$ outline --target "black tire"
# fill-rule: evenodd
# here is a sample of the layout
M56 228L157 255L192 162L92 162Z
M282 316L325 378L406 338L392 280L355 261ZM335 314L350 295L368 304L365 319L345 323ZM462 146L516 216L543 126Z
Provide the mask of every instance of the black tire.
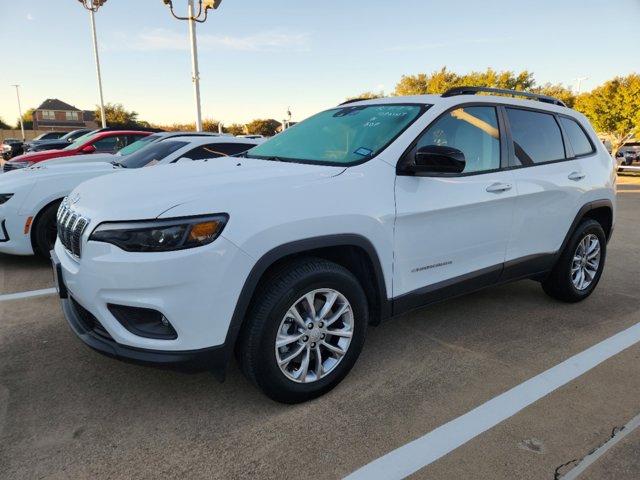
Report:
M302 402L315 398L331 390L346 376L355 363L362 349L368 323L368 304L364 291L355 276L342 266L322 259L307 258L294 261L280 268L262 282L245 322L236 353L242 370L249 380L273 400L290 404ZM285 322L285 315L308 293L320 289L329 289L337 292L345 298L351 307L352 316L342 317L336 323L347 317L352 323L352 336L345 353L330 371L307 383L299 383L287 377L278 365L277 356L281 351L276 349L275 341ZM325 361L331 359L332 353L323 346L337 338L327 333L317 344L313 343L321 353L319 357ZM304 345L302 339L286 349L306 348L306 341L313 342L312 338L307 336ZM290 326L298 329L294 335L304 330L294 322L289 322ZM306 350L309 360L316 351ZM308 333L320 334L315 328ZM318 293L320 303L325 297ZM292 367L294 373L302 368L300 364L297 370ZM321 322L315 325L322 326Z
M53 248L55 243L57 232L56 215L61 201L57 201L44 208L37 216L32 232L32 242L35 254L46 259L50 258L50 252Z
M606 256L606 237L602 227L597 221L589 219L580 224L571 237L550 275L542 283L543 290L550 296L556 299L567 302L577 302L585 299L593 292L599 281L604 268ZM577 288L572 278L572 267L574 263L574 257L581 242L590 235L595 235L599 241L600 257L596 272L589 285L582 289Z

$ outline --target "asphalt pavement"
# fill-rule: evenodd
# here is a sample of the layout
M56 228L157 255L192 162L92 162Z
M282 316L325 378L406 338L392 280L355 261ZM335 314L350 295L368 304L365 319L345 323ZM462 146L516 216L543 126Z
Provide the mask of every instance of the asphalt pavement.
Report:
M55 294L3 300L2 295L52 288L50 265L41 259L0 256L0 479L130 479L341 478L454 420L465 429L465 414L593 346L640 322L640 290L638 286L640 259L640 175L619 176L618 215L603 277L594 294L584 302L568 305L548 298L534 281L523 281L493 288L406 314L369 331L364 350L352 372L335 390L316 400L296 406L279 405L262 396L232 364L226 383L220 385L209 373L187 374L130 365L101 356L84 346L68 329ZM640 427L618 441L616 437L640 412L640 343L635 343L415 472L413 479L552 479L566 476L594 451L600 456L578 479L640 479Z

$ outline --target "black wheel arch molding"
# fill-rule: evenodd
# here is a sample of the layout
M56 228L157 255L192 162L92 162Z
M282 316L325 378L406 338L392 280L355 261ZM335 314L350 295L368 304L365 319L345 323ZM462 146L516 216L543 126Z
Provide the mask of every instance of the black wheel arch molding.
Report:
M373 293L377 298L379 315L375 316L370 323L375 325L392 316L393 312L392 303L388 295L379 255L370 240L363 236L356 234L336 234L297 240L278 246L267 252L257 260L246 279L237 301L229 326L223 347L225 360L223 370L215 372L215 376L222 382L226 376L226 367L232 356L247 313L260 282L268 273L269 269L279 262L302 255L316 256L330 260L334 259L321 253L330 249L349 248L356 248L364 252L367 257L373 278L373 291L363 286L367 294Z
M591 201L585 204L579 209L572 222L559 249L556 254L556 259L561 255L570 239L571 236L584 218L592 218L598 220L606 234L607 242L611 239L614 227L613 220L614 210L612 201L608 199L600 199ZM596 215L592 215L595 212L604 210L608 210L610 217L608 225L602 225L602 220Z

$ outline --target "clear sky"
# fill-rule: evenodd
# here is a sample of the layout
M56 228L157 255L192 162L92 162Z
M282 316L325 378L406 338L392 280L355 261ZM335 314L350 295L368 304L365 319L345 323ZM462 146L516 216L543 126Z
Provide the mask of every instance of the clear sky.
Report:
M640 71L640 0L542 0L525 2L514 0L398 0L392 1L370 0L223 0L219 9L211 13L206 23L197 26L203 115L230 123L245 123L255 118L283 118L289 105L296 121L367 90L391 92L403 74L428 73L445 66L459 74L491 67L497 70L532 71L538 84L549 82L574 86L576 77L589 77L582 82L582 90L589 90L616 76ZM108 0L96 15L105 102L122 103L125 108L139 112L139 118L157 123L189 122L195 119L191 79L188 25L172 18L162 0ZM23 111L53 97L84 109L94 109L98 101L89 16L77 0L0 0L0 39L3 53L0 68L0 118L13 125L18 115L14 84L20 84ZM187 0L173 0L176 11L186 13Z

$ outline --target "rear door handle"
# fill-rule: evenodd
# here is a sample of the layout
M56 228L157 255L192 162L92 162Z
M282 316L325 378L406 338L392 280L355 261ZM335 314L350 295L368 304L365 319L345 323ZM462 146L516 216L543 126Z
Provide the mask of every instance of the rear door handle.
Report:
M586 174L581 172L580 172L575 171L570 174L569 175L568 177L570 180L577 181L584 179L586 176Z
M501 193L509 190L513 187L512 186L511 184L503 183L494 183L486 188L486 191L492 193Z

